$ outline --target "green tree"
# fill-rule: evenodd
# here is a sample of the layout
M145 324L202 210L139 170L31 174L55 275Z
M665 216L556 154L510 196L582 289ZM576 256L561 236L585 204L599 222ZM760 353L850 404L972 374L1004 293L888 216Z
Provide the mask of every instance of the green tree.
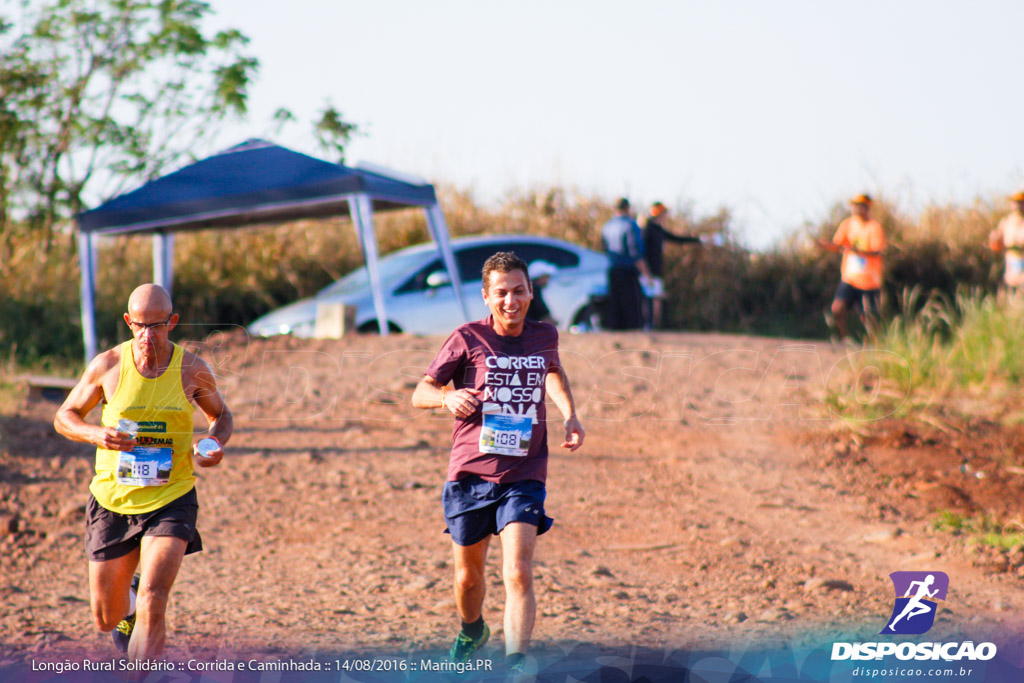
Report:
M345 151L352 138L362 134L358 125L344 120L341 113L328 101L317 114L317 118L313 121L312 132L319 152L341 164L345 162ZM298 121L297 117L287 108L280 108L273 114L273 134L280 134L284 128L290 126Z
M249 39L236 29L204 34L202 24L211 10L209 4L196 0L0 0L0 227L7 245L19 224L39 234L49 250L57 223L86 208L87 197L112 196L132 184L153 178L211 138L225 118L245 115L248 89L260 66L257 60L244 52Z
M336 157L338 163L344 163L345 149L353 136L358 134L358 126L343 120L341 113L336 110L329 102L320 114L320 118L314 123L314 135L321 150L326 154Z

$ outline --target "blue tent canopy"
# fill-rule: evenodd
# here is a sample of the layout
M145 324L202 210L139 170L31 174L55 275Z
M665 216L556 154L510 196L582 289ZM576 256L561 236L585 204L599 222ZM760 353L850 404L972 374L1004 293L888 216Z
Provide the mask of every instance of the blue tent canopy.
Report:
M418 207L425 211L429 230L441 253L465 316L458 271L452 255L447 228L432 185L387 172L332 164L261 140L250 140L157 179L77 216L82 283L82 319L87 361L96 355L94 304L95 238L104 234L152 233L154 241L154 281L170 290L173 277L173 233L182 230L217 229L334 216L351 216L370 272L380 332L387 335L387 318L377 270L378 252L372 217L374 211Z
M81 232L105 234L228 227L349 214L349 197L359 194L369 195L375 211L437 204L434 188L428 184L415 184L369 171L326 162L261 140L250 140L152 181L133 191L119 196L77 217Z

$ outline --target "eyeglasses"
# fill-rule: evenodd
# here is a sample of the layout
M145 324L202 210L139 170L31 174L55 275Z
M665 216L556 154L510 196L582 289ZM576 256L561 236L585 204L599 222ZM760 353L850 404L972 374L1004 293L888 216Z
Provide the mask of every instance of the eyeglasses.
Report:
M171 316L166 320L161 322L149 323L140 322L129 320L128 323L132 329L138 331L151 330L158 331L170 323Z

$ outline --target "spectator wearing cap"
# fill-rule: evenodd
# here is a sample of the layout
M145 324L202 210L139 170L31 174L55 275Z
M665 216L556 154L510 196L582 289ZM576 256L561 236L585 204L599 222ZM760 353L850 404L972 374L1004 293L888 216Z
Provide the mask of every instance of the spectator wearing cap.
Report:
M660 201L652 204L647 216L642 235L645 251L645 259L651 278L651 285L647 290L646 326L651 329L663 326L663 317L664 285L663 281L664 265L664 246L666 241L678 243L700 243L700 237L688 235L678 235L666 229L661 222L667 218L668 212L667 207Z
M627 330L638 329L643 326L644 298L640 280L641 275L646 282L650 282L650 274L644 256L644 245L641 230L630 214L630 204L627 198L621 198L616 206L616 215L602 226L602 242L611 262L608 275L608 299L604 325L610 330Z
M1024 289L1024 191L1019 191L1007 198L1015 204L1015 210L1001 220L996 229L989 235L989 245L992 250L1005 252L1005 262L1004 281L1008 292L1015 294Z
M886 243L882 226L871 217L872 198L866 194L859 194L850 200L851 216L841 222L832 242L820 241L819 245L832 252L843 251L840 282L831 307L832 320L840 341L848 335L847 315L850 308L858 308L863 322L870 333L878 314L878 303L882 282L882 253L885 249Z
M545 323L556 324L546 303L543 298L543 290L557 272L557 266L549 262L541 260L535 260L528 265L529 275L531 280L533 297L526 314L527 319Z

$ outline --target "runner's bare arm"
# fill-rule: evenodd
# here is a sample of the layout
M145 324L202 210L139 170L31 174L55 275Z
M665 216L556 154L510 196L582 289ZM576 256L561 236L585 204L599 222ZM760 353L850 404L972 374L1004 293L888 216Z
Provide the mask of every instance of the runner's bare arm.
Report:
M214 437L223 446L230 438L233 432L233 416L217 387L214 375L208 364L197 356L193 356L193 362L189 364L191 369L187 381L187 394L195 403L209 423L208 435ZM207 454L206 458L197 460L197 464L206 467L216 466L224 456L223 448Z
M478 410L480 402L477 397L481 391L474 389L465 389L455 390L449 389L430 376L424 376L415 389L412 398L412 406L419 409L434 409L443 407L456 416L464 418L468 417Z
M563 416L565 429L565 439L561 446L574 451L582 446L585 436L585 432L578 418L568 378L562 368L555 368L547 373L545 380L545 387L547 394L552 400Z
M424 376L422 380L418 383L414 391L411 402L414 408L421 409L431 409L443 407L442 397L444 392L441 384L429 376Z
M92 444L110 450L130 451L136 444L135 440L111 427L96 426L86 423L84 419L93 408L105 399L103 380L106 374L119 366L120 360L119 354L113 350L109 350L92 359L81 378L57 412L54 421L55 430L64 437L74 441Z
M989 248L994 251L1002 251L1004 248L1004 238L1003 238L1001 226L997 226L997 228L990 233L988 239Z

